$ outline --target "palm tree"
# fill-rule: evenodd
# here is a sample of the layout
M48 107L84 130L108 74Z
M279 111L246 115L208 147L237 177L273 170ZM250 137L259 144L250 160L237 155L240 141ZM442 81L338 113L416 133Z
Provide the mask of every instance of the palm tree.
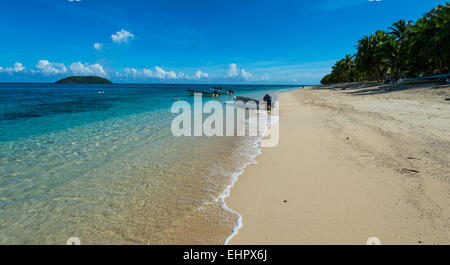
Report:
M333 83L368 80L371 81L379 81L390 76L391 78L396 79L405 76L413 77L421 74L442 73L447 73L450 69L450 5L447 1L445 5L439 5L419 19L414 24L410 21L400 20L394 23L387 32L380 30L370 36L366 36L358 41L356 55L348 55L343 59L339 60L333 67L331 73L322 79L322 83Z
M370 36L366 36L358 41L356 59L356 66L362 74L363 79L372 81L376 79L376 63L375 52L376 40L373 34Z
M405 75L404 72L407 71L407 62L409 51L408 39L407 37L412 25L412 21L405 22L405 20L401 19L393 24L391 28L389 33L392 38L394 38L394 42L393 46L395 55L394 67L395 71L394 76L395 79L399 78Z
M412 21L405 22L405 21L406 20L402 19L393 24L392 27L389 27L390 31L390 35L396 38L396 40L402 40L409 28L410 28Z
M446 6L439 5L432 11L428 15L430 23L433 28L433 36L430 41L430 44L434 46L435 63L441 73L445 70L449 70L448 67L449 60L450 40L450 4L446 2Z
M448 2L445 6L439 5L433 10L426 14L416 22L414 26L411 27L411 46L414 52L418 57L414 66L415 70L419 70L422 72L432 72L436 69L441 73L448 69L449 58L450 32L450 6ZM422 64L422 67L418 64Z

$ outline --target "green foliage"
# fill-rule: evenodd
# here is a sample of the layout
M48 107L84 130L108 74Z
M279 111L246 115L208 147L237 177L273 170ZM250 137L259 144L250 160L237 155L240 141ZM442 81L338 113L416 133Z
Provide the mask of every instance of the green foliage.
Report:
M112 82L111 81L101 77L95 76L72 76L60 80L55 83L60 84L112 84Z
M445 5L439 5L419 19L414 24L410 21L400 20L396 22L386 31L380 30L369 36L365 36L358 41L357 48L357 53L354 55L348 55L343 59L339 60L332 68L332 72L324 77L321 81L322 84L328 84L348 82L377 81L382 81L388 79L396 80L400 78L411 77L415 77L420 75L448 73L450 69L450 5L447 1Z

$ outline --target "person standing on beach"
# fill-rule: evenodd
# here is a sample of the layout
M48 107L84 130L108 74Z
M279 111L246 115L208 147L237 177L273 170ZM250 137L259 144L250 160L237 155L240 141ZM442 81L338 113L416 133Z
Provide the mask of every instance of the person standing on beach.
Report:
M263 99L266 102L267 106L267 110L271 110L272 106L272 97L268 94L266 94Z

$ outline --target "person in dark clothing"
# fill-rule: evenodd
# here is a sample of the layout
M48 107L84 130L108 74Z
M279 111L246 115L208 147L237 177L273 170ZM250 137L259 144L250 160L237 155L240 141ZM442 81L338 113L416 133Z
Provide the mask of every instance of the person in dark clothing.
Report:
M267 110L271 110L272 106L272 97L268 94L266 94L263 99L266 102L267 106Z

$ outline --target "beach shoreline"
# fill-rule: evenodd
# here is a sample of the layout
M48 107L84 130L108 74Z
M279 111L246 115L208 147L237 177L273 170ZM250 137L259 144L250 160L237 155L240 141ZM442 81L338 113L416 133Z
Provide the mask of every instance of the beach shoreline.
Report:
M450 108L446 100L450 93L449 86L423 85L401 86L373 84L348 84L324 87L309 87L280 95L280 141L277 147L263 149L262 154L256 157L257 163L249 165L232 188L230 196L225 199L226 205L242 216L242 226L229 243L234 244L365 244L370 237L378 237L382 244L448 244L450 236L448 229L450 213L448 207L449 197L448 163L450 155L446 151L450 146L449 131Z

